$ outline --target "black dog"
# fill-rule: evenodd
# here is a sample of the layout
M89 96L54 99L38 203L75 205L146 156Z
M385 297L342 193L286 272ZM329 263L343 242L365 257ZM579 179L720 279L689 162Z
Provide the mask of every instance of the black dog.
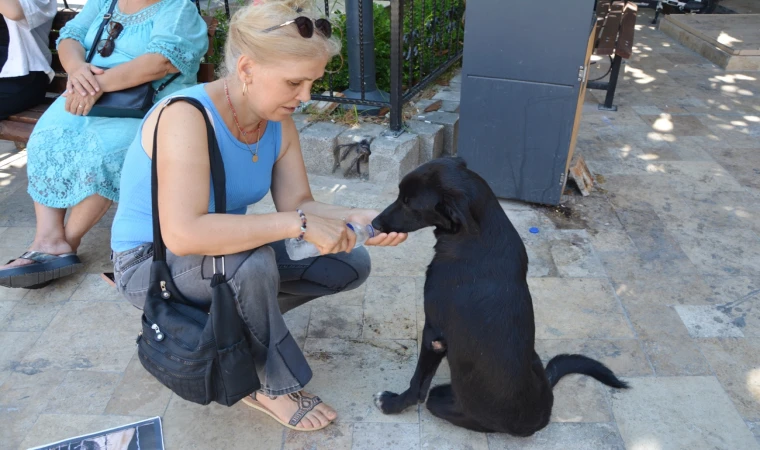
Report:
M375 396L375 403L385 414L398 413L408 407L425 401L433 377L444 356L448 358L451 371L451 384L438 386L430 390L427 406L431 413L456 425L480 432L504 432L518 436L529 436L549 424L553 401L552 388L562 376L572 373L586 374L609 386L626 389L627 384L619 379L602 363L581 355L559 355L550 360L545 369L534 347L535 326L531 296L527 282L528 258L523 242L485 181L467 168L464 160L457 158L437 159L419 167L401 180L399 198L376 218L371 225L384 232L411 232L429 226L435 226L435 255L427 270L424 294L425 320L422 349L409 389L400 395L385 391Z

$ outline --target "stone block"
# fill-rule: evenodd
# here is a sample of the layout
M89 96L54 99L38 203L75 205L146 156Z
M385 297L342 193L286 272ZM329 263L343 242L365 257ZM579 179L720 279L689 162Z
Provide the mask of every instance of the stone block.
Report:
M461 98L461 93L459 90L449 87L441 90L433 96L433 100L442 100L459 102Z
M357 144L364 140L370 143L370 149L371 151L373 141L384 132L387 128L381 125L370 123L362 123L346 130L337 137L337 146L341 146L333 154L334 165L340 163L340 167L335 171L334 175L350 178L357 177L360 172L362 177L366 177L368 173L368 158L360 158L359 171L358 173L354 162L358 155L357 150L359 150L359 146L343 147L352 144ZM339 161L346 150L349 152L344 160Z
M337 139L340 134L345 131L346 127L329 122L320 122L312 125L307 128L301 133L300 138L301 147L306 167L308 174L331 175L334 162L333 156L333 152L337 143Z
M411 120L406 123L408 131L420 137L420 152L419 163L421 164L431 160L442 156L444 141L444 126L439 124L428 123L421 121Z
M293 119L297 129L299 133L308 127L313 124L311 117L307 114L302 114L296 113L291 116Z
M382 182L397 183L408 173L419 165L419 154L420 140L418 136L410 133L404 133L397 137L387 136L381 136L373 141L371 148L369 175L371 181L376 182Z
M443 154L446 155L452 156L457 154L457 149L459 125L459 115L454 113L435 111L435 112L418 115L415 119L420 121L443 125L444 127L444 145Z

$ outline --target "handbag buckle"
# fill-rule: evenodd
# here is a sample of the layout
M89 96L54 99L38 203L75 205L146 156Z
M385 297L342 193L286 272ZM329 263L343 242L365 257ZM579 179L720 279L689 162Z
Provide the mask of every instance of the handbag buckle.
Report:
M216 256L212 256L212 264L213 272L214 276L217 273L216 268L217 268L216 261L217 257ZM225 260L224 256L222 256L218 258L220 258L222 263L221 271L221 275L225 276Z
M112 14L110 13L108 13L103 16L104 21L105 20L110 20L112 16Z

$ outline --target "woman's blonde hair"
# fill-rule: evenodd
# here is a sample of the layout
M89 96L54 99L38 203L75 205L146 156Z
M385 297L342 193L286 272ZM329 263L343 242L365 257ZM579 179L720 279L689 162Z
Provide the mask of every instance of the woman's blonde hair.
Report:
M312 38L304 38L299 34L297 26L293 24L265 33L262 31L291 20L299 16L306 16L315 20L323 15L315 8L313 0L265 0L261 2L252 2L247 6L237 11L232 18L225 47L224 75L234 72L240 55L246 55L263 64L290 58L301 59L318 57L331 58L339 54L341 45L335 34L328 39L315 28Z

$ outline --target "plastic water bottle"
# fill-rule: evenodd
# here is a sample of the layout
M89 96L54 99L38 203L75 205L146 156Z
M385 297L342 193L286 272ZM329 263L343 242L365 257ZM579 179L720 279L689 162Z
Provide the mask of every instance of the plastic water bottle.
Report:
M287 253L291 260L299 260L311 257L315 257L321 254L315 245L305 240L300 240L293 238L285 240L285 245ZM364 245L367 240L375 236L376 232L371 225L362 225L354 223L347 223L346 226L356 234L356 243L354 249Z

